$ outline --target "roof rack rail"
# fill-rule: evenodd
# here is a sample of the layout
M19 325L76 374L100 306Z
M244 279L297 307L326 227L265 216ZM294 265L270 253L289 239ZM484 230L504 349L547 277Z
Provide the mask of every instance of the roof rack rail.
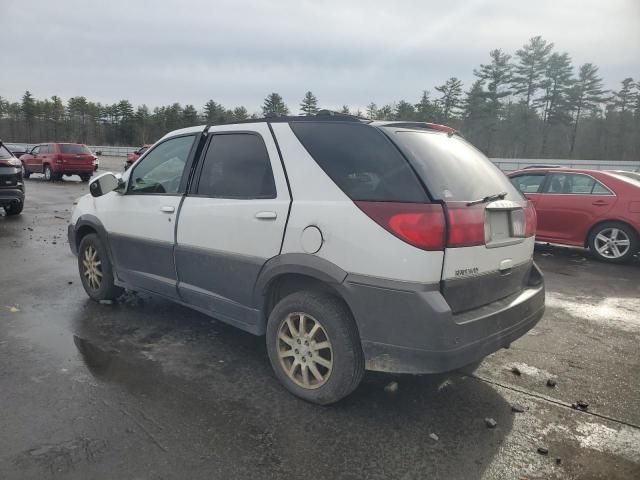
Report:
M258 118L250 118L243 120L225 122L214 124L217 125L223 125L268 122L269 123L278 123L296 121L334 121L353 122L370 123L372 120L365 119L352 115L323 109L314 115L287 115L285 116L273 113L266 114L264 117Z
M529 169L546 168L563 168L563 166L561 165L553 164L533 164L523 168L523 170Z

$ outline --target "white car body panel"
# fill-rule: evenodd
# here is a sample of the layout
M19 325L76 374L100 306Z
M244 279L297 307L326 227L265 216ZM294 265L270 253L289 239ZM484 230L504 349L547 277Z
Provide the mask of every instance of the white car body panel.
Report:
M322 231L323 244L316 255L333 263L350 273L397 280L430 283L439 282L444 253L440 251L429 252L421 250L402 241L378 225L357 207L322 170L300 143L288 124L275 122L272 126L283 156L294 199L285 236L282 253L305 252L301 240L304 229L312 224Z

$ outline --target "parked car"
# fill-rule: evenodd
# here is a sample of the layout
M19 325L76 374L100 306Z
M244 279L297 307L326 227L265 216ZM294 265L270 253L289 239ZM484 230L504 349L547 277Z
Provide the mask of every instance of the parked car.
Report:
M43 173L46 180L52 181L61 179L63 175L79 175L83 182L87 182L98 168L99 164L97 157L93 155L86 145L71 143L46 143L35 146L28 154L22 155L21 160L23 168L23 176L28 179L32 173Z
M131 165L136 162L141 155L146 151L147 151L151 144L145 144L132 153L127 154L127 158L125 162L124 169L125 170L127 170Z
M598 259L609 262L623 262L629 260L640 248L640 182L618 172L561 168L543 169L527 169L509 173L512 182L535 206L538 218L538 226L536 239L540 241L588 248Z
M23 209L25 197L25 188L22 175L20 159L19 161L4 144L0 140L0 207L4 208L7 215L17 215L21 213Z
M11 144L5 144L5 147L17 158L19 158L26 153L27 153L27 148L23 146L19 145Z
M155 293L257 335L266 335L267 351L277 377L289 391L309 401L325 404L337 401L356 389L365 369L387 372L432 373L448 371L475 363L523 335L537 323L544 311L543 277L533 262L535 210L495 165L448 127L416 122L361 121L352 117L319 115L306 117L282 117L207 127L192 127L167 134L121 177L107 172L90 182L90 195L81 198L74 210L68 232L71 249L78 257L79 274L88 296L95 300L115 299L125 288Z

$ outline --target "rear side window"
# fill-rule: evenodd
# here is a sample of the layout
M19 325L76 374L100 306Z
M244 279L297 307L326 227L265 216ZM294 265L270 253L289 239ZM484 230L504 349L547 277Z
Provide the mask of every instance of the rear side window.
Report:
M485 155L459 136L436 131L401 129L392 127L382 127L410 160L434 198L446 201L470 201L505 192L507 199L520 201L524 198L499 168L494 165Z
M524 175L516 176L511 178L511 183L523 193L538 193L543 182L545 178L545 174L538 174L534 175Z
M585 195L611 195L611 192L599 182L592 177L587 175L577 174L561 174L557 173L551 175L550 179L545 188L545 193L562 194Z
M208 148L205 158L196 194L201 195L222 198L239 198L248 199L276 197L276 189L270 161L266 147L262 138L256 134L235 133L214 135Z
M91 153L88 148L84 145L72 144L60 144L61 153L68 154L89 154Z
M291 128L304 147L324 171L353 201L427 202L428 198L424 189L408 163L388 139L377 129L363 124L340 122L305 122L290 122Z

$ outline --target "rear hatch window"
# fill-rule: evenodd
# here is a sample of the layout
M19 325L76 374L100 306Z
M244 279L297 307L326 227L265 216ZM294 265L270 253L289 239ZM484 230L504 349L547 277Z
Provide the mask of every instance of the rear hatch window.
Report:
M390 126L381 128L406 156L426 186L433 198L444 203L446 212L448 237L442 274L441 291L455 314L485 305L520 291L525 287L532 264L533 238L535 212L506 176L484 155L459 136L436 131L401 128ZM488 196L493 200L482 201Z
M448 135L442 132L402 129L383 127L409 159L420 175L434 199L446 201L470 201L506 191L505 198L522 202L523 197L500 170L481 152L457 135Z
M85 145L75 144L60 144L60 149L61 153L66 154L78 154L91 155L90 151Z

